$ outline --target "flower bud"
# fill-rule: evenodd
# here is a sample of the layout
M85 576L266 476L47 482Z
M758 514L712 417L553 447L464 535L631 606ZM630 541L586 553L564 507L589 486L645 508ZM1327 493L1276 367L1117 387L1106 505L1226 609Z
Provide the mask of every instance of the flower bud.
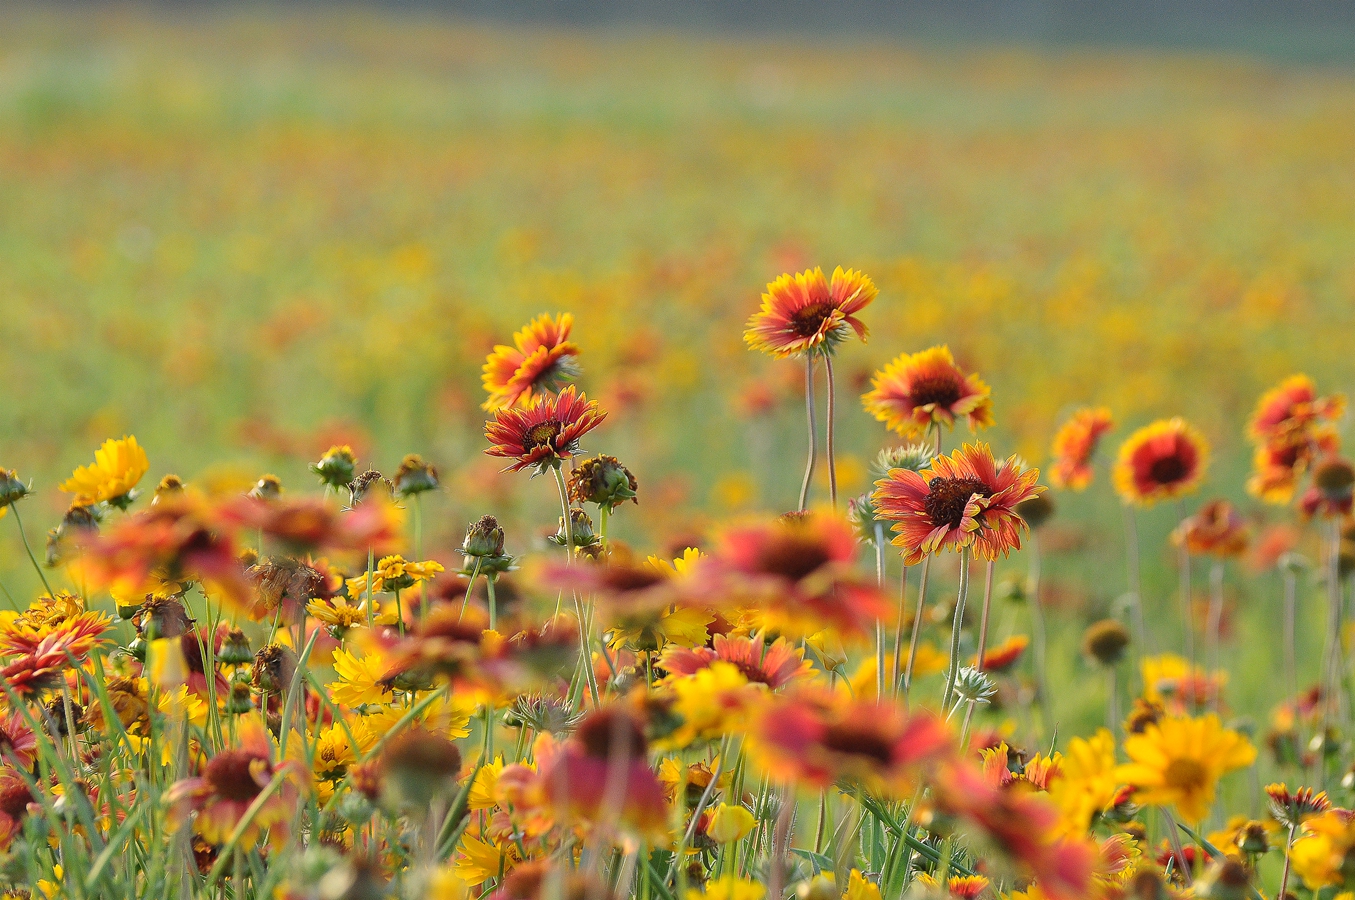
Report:
M220 650L217 654L217 660L224 664L236 666L247 664L253 659L253 655L248 638L242 630L238 628L233 628L227 633Z
M1104 666L1112 666L1118 663L1130 641L1129 631L1116 619L1104 619L1089 626L1084 632L1082 646L1084 654Z
M504 555L505 533L494 516L486 515L468 527L461 551L467 556L484 558L489 557L498 557Z
M881 450L875 462L875 472L881 477L886 476L891 469L904 469L915 472L920 472L929 466L935 456L934 448L929 444L914 443L905 446L888 448Z
M633 474L613 456L600 455L583 461L571 473L568 486L569 498L580 503L589 502L612 511L627 500L638 503L637 491L638 483Z
M29 489L27 485L20 481L15 470L0 468L0 510L5 508L28 495Z
M566 532L564 520L560 517L557 533L548 539L559 546L568 546L569 535L572 531L572 541L577 552L586 553L591 556L593 551L600 546L600 539L594 530L592 521L585 511L579 508L571 508L570 513L571 524L570 532Z
M225 704L225 712L229 715L242 715L251 712L254 708L250 684L242 677L231 682L230 692Z
M395 491L401 498L436 489L440 485L437 469L423 461L421 457L415 454L410 454L405 456L394 474L393 481Z
M849 501L847 511L848 517L856 533L857 539L872 546L876 543L878 527L880 538L886 539L890 530L888 524L878 519L870 492Z
M253 687L261 692L279 693L289 689L296 670L297 662L295 655L289 648L276 644L271 644L264 647L255 655L253 665Z
M1046 493L1017 503L1014 510L1033 529L1038 529L1055 513L1054 501Z
M256 483L247 494L250 498L264 501L277 499L281 494L283 489L279 478L275 475L265 473Z
M1343 501L1349 498L1355 485L1355 469L1349 461L1339 457L1330 456L1318 463L1314 470L1313 483L1331 501Z
M356 472L357 460L351 448L345 445L331 447L318 462L311 465L310 470L319 477L322 483L329 487L340 488L345 487L352 483Z

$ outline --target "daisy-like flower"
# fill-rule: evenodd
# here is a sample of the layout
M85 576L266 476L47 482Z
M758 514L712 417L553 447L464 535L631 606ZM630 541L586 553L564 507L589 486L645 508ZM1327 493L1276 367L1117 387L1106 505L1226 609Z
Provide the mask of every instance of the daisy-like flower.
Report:
M1283 443L1306 442L1306 433L1315 426L1330 423L1341 417L1345 410L1346 398L1340 393L1321 398L1312 379L1302 374L1294 374L1261 396L1248 424L1248 437L1258 443Z
M893 523L894 544L902 548L906 565L916 565L925 556L950 548L957 550L968 546L979 559L991 560L1021 548L1021 534L1029 528L1015 508L1020 502L1038 496L1045 489L1037 484L1038 469L1024 469L1014 456L999 464L986 443L967 444L948 456L938 457L921 473L895 468L879 481L873 496L878 516Z
M1284 782L1268 784L1265 789L1271 813L1278 822L1287 827L1299 827L1306 819L1324 812L1332 807L1326 792L1304 787L1290 790Z
M820 267L793 275L786 273L767 285L759 312L753 315L746 323L744 337L750 348L763 351L776 358L786 358L817 353L827 355L853 331L864 341L867 334L866 326L855 316L877 297L877 288L868 276L855 270L835 269L829 281Z
M1114 421L1108 408L1079 408L1058 430L1053 438L1052 453L1054 460L1050 470L1050 480L1055 487L1081 491L1091 484L1094 473L1091 463L1102 436L1114 428Z
M1300 876L1307 887L1315 893L1325 887L1349 888L1353 879L1349 878L1346 858L1355 848L1355 813L1345 809L1331 808L1307 820L1304 825L1304 834L1291 846L1290 855L1294 872Z
M1143 804L1161 806L1174 805L1185 820L1194 823L1203 820L1212 804L1219 779L1230 771L1250 765L1256 757L1256 750L1242 734L1222 726L1217 716L1211 714L1201 717L1171 717L1147 726L1143 733L1127 736L1123 747L1132 762L1116 767L1115 778L1134 787L1137 800Z
M369 614L369 599L353 604L348 597L337 596L329 598L311 600L306 607L307 612L325 626L331 635L338 640L343 640L352 629L368 625ZM392 609L373 610L371 615L372 623L379 625L393 625L397 622L395 611L392 604ZM353 579L362 583L365 589L365 578Z
M568 340L573 323L573 316L567 312L553 316L542 313L513 335L514 346L496 345L483 366L482 383L489 396L481 408L490 411L530 405L544 394L556 391L561 384L578 376L575 359L580 353L578 346Z
M873 376L871 390L862 396L866 411L904 438L920 436L933 426L953 428L957 418L964 418L972 432L993 425L990 387L976 374L966 374L957 365L947 345L939 345L914 354L902 354Z
M75 504L87 506L103 502L125 509L135 498L134 488L149 469L149 463L145 452L132 435L118 440L109 439L96 451L94 464L78 467L69 479L60 485L60 491L75 494Z
M925 767L954 752L950 733L942 721L924 712L909 717L897 705L846 699L808 686L788 693L771 695L767 701L759 704L749 732L750 753L772 777L789 779L821 790L840 780L860 784L871 792L905 797Z
M1201 666L1192 666L1185 658L1172 654L1165 654L1158 656L1144 657L1141 663L1141 673L1144 686L1143 699L1149 703L1168 704L1175 711L1182 711L1193 706L1207 706L1220 694L1227 678L1226 671L1208 672Z
M693 579L706 594L730 605L754 608L783 633L807 636L832 626L842 637L871 634L877 620L890 617L889 602L873 583L864 582L853 570L858 548L852 528L845 519L826 514L809 514L725 530L710 556L699 560Z
M26 769L31 767L36 756L37 742L35 734L18 713L12 710L0 711L0 761Z
M974 663L982 672L1000 674L1007 672L1020 660L1029 644L1029 638L1024 635L1013 635L1000 644L985 651L981 666L977 661L977 656Z
M1307 430L1307 440L1268 442L1258 445L1253 456L1253 471L1246 484L1249 493L1267 503L1286 504L1290 502L1300 482L1318 459L1335 454L1340 446L1339 436L1333 426L1319 425Z
M485 454L516 460L503 471L517 471L532 467L538 474L560 465L561 461L578 453L580 438L604 421L606 413L571 385L557 395L546 395L529 408L497 409L494 420L486 423L485 435L491 444Z
M1162 500L1174 499L1192 492L1198 487L1209 461L1209 446L1202 433L1178 417L1168 420L1159 420L1135 431L1120 448L1113 475L1116 489L1125 503L1148 506Z
M1193 515L1182 521L1172 533L1172 540L1178 546L1184 546L1188 552L1198 555L1211 555L1222 558L1239 556L1246 551L1249 539L1249 530L1241 515L1232 504L1225 500L1217 499L1205 504Z
M1080 836L1086 834L1098 816L1109 810L1115 805L1121 784L1116 777L1115 740L1110 731L1103 728L1090 738L1075 737L1070 740L1060 761L1060 775L1049 784L1050 799L1059 809L1059 832L1068 836Z
M240 719L235 745L219 752L208 761L200 776L179 780L166 793L172 819L181 824L192 815L194 832L210 843L224 844L259 796L276 778L280 783L262 803L246 826L238 844L242 848L254 848L266 833L271 846L278 848L286 841L290 824L302 791L309 780L300 764L294 761L274 762L271 741L261 720L251 716Z
M676 676L688 676L718 661L733 664L750 683L765 685L774 691L799 680L813 675L813 664L804 659L804 650L781 637L768 644L760 636L744 637L716 634L710 647L670 647L660 659L660 667Z
M608 829L621 828L631 833L657 835L667 833L668 807L663 786L647 760L648 745L641 723L623 708L615 706L595 710L581 721L573 737L538 763L541 785L561 821L583 821L596 828Z

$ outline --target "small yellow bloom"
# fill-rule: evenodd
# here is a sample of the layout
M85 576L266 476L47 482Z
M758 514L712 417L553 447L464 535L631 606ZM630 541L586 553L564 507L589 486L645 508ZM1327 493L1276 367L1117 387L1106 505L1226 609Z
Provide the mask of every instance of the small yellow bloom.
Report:
M721 844L737 841L751 833L756 823L756 819L748 809L740 804L731 804L719 803L711 809L707 830L707 835L713 840Z
M722 878L711 881L702 889L691 888L687 891L686 900L762 900L766 895L766 889L763 884L746 879L737 878L731 874Z
M500 878L521 861L518 855L515 845L511 843L499 844L478 839L468 833L462 839L456 856L454 868L455 874L468 884L479 885L491 878Z
M371 654L358 655L346 648L340 648L334 652L333 668L340 679L328 685L333 701L339 705L354 708L369 704L380 704L390 698L390 691L380 683L385 671L385 664L378 656Z
M110 439L96 452L94 465L77 467L70 479L60 485L60 491L75 494L75 505L87 506L104 501L119 505L128 500L132 490L149 469L149 463L145 452L132 435L119 440Z
M850 872L848 886L843 895L843 900L881 900L882 896L878 886L864 877L860 871L854 868Z

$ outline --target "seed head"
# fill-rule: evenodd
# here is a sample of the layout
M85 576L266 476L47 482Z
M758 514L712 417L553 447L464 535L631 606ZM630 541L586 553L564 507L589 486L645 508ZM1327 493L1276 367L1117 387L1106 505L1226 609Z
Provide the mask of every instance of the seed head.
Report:
M421 457L415 454L409 454L402 460L395 473L393 479L395 492L401 497L407 497L436 489L439 484L439 475L435 467L423 461Z

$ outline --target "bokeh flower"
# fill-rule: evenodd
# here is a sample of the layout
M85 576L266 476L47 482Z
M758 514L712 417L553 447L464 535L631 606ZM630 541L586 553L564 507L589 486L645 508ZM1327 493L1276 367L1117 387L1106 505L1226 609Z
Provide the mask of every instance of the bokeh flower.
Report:
M1162 500L1175 499L1196 490L1209 462L1209 447L1203 436L1193 427L1179 417L1168 420L1160 420L1137 430L1121 446L1114 470L1114 482L1117 491L1125 503L1148 506Z
M573 317L569 312L555 315L541 314L513 335L513 346L496 345L483 366L482 383L489 396L481 407L487 411L531 406L544 395L555 391L565 382L578 376L575 359L580 353L578 346L568 340L573 324Z

